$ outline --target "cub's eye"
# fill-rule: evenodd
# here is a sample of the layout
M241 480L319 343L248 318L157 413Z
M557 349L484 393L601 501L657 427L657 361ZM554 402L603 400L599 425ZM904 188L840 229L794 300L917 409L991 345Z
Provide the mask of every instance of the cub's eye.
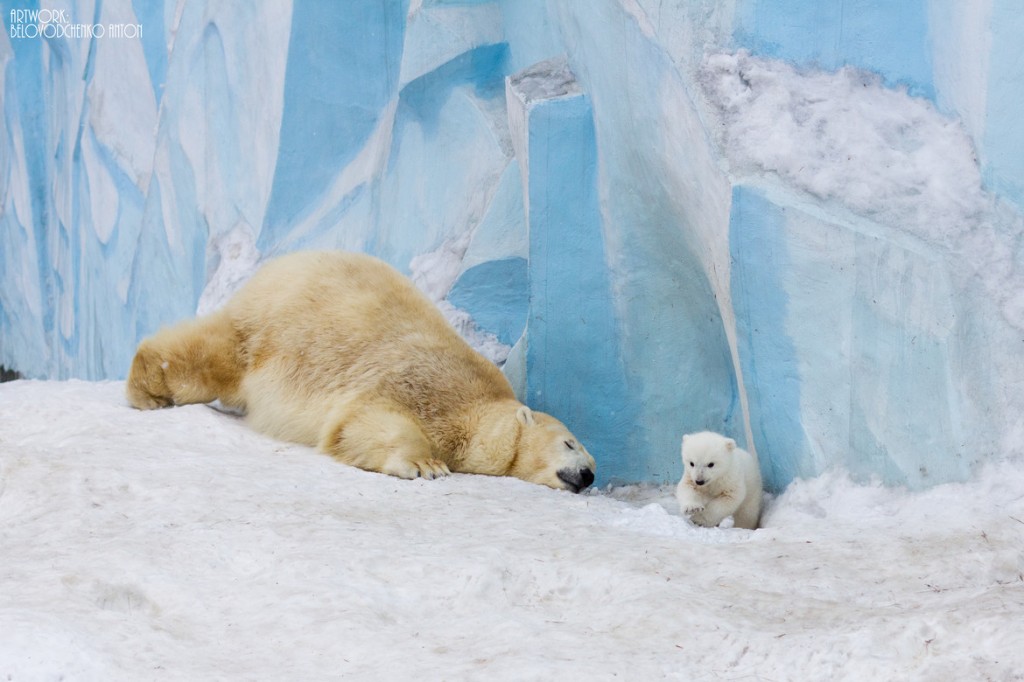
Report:
M712 462L707 465L708 468L712 468L714 467L714 463Z
M691 468L695 466L694 462L690 461L692 462L689 462L689 464Z
M576 442L573 440L567 440L563 442L565 443L564 444L567 448L571 450L575 450L576 448Z

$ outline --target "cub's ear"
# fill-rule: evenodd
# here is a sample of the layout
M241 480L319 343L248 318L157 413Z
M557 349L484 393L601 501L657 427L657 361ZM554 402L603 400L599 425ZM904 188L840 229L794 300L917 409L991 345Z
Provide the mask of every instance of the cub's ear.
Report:
M727 437L726 442L726 446L727 450L732 451L736 448L736 442L732 439Z
M533 426L535 423L531 409L524 404L517 409L516 416L517 420L524 426Z

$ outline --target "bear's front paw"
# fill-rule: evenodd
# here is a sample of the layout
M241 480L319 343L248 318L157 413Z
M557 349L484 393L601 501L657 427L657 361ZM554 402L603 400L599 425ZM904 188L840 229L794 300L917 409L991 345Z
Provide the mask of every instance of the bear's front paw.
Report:
M692 504L684 507L683 512L685 515L690 516L703 512L706 507L702 504Z
M395 462L385 468L384 473L406 479L422 478L430 480L446 476L451 473L447 465L442 461L432 458L424 458L426 459L406 460Z
M443 461L431 458L413 462L414 466L418 469L420 477L430 480L450 475L450 471L447 465Z

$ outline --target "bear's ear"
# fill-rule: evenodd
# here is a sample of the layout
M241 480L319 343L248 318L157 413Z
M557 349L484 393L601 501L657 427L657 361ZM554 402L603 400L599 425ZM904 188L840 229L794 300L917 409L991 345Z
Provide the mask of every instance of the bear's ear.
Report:
M517 409L516 416L517 420L524 426L533 426L535 423L532 411L528 406L522 405Z
M731 452L732 451L736 448L736 441L730 438L726 438L726 446L727 450Z

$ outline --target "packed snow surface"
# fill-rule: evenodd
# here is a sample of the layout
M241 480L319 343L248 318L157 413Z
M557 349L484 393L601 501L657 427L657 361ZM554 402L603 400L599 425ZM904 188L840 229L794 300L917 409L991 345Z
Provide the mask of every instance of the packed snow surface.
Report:
M695 529L675 513L672 488L630 487L572 495L511 479L458 475L438 481L406 481L349 468L307 448L276 442L252 432L241 419L200 405L141 413L126 406L122 384L15 382L0 386L0 680L393 679L558 679L801 680L824 679L1020 680L1024 672L1024 464L991 464L967 484L945 485L919 493L855 484L840 472L795 484L768 504L762 530Z

